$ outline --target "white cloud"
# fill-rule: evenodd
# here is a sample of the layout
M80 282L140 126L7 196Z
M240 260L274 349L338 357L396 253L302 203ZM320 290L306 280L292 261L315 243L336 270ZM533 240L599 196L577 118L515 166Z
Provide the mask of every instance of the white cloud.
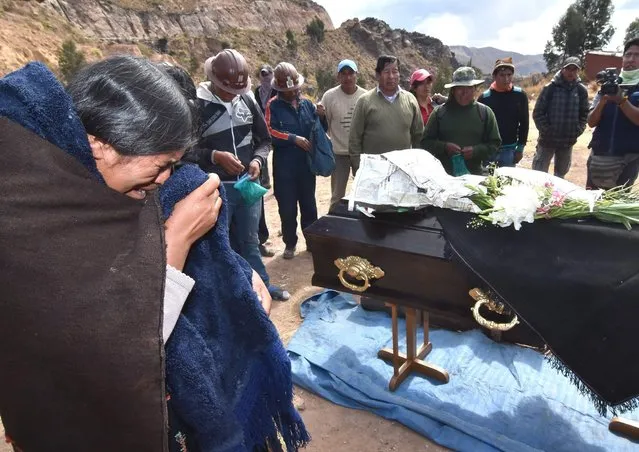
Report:
M382 20L385 18L378 14L383 11L386 6L394 4L396 0L378 0L374 1L368 0L315 0L318 4L325 8L336 28L340 26L345 21L349 19L356 18L363 19L367 17L376 17Z
M448 45L453 45L458 44L463 45L468 42L468 28L465 23L465 19L461 16L449 13L434 15L429 16L414 27L414 30L423 34L440 39L444 43Z
M639 1L622 3L627 4L628 8L621 8L616 6L615 11L611 20L612 25L616 28L615 34L612 38L608 48L613 49L623 49L623 41L625 37L626 30L630 24L634 19L639 17Z
M531 20L515 22L505 27L501 28L497 31L497 38L488 41L476 40L474 46L480 47L489 46L509 51L513 51L524 54L538 54L543 53L544 47L547 41L551 39L552 28L558 21L572 2L571 0L560 0L542 11L537 18Z

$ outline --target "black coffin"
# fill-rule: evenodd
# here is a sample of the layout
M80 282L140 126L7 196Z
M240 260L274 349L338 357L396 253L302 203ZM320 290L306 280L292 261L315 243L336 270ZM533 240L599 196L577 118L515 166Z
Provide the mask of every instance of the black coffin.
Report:
M429 311L431 324L451 330L465 330L480 328L470 311L475 302L469 295L469 290L482 286L481 282L459 262L453 260L453 254L433 210L426 209L410 213L377 213L375 218L369 218L358 212L349 212L343 202L304 230L308 248L312 253L314 269L312 281L313 285L371 297L401 305ZM338 279L339 270L334 261L349 256L356 256L367 259L372 265L383 270L384 276L379 279L371 279L371 285L363 294L347 288ZM540 347L544 342L523 322L501 334L501 340ZM494 314L481 312L490 320L507 323L509 318Z

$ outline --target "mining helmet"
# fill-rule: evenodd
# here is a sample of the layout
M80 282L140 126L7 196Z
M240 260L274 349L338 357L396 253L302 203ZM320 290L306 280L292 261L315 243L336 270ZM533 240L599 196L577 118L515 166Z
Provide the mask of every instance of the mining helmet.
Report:
M288 92L297 90L304 84L304 78L291 63L285 62L281 62L276 67L274 71L274 77L272 81L272 88L281 92Z
M240 53L233 49L225 49L213 57L209 58L205 63L205 72L209 80L215 85L226 92L239 95L244 94L251 89L251 82L248 65L245 59Z

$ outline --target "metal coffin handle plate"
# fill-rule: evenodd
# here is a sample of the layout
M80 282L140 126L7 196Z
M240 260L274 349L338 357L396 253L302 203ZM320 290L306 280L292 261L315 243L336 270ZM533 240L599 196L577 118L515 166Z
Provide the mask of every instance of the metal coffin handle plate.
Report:
M338 277L342 285L350 290L357 292L364 292L371 286L370 281L374 279L381 279L385 274L381 268L373 266L367 259L357 256L349 256L345 258L337 258L334 262L339 270ZM363 281L362 285L354 284L346 280L346 275L359 281Z

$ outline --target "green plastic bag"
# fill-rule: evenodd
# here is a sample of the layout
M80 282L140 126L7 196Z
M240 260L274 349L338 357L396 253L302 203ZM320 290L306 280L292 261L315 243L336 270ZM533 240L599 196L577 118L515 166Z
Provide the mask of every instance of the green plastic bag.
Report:
M252 205L265 195L268 190L257 183L251 180L248 173L243 176L234 184L234 188L237 189L248 206Z
M452 162L452 166L453 176L457 177L458 176L462 176L470 173L465 163L464 158L462 154L456 154L451 157Z

